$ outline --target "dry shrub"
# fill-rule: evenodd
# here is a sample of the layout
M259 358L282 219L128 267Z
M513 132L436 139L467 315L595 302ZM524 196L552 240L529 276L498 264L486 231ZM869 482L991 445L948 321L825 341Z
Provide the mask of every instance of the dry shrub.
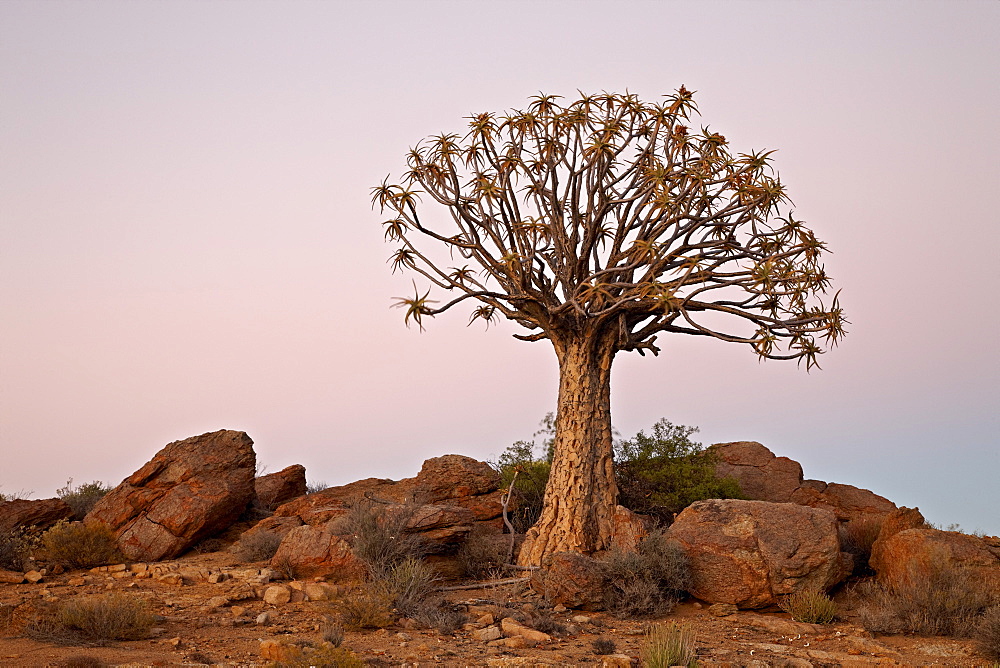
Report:
M503 568L507 562L510 543L510 536L496 533L485 528L480 525L476 525L458 551L456 556L463 573L466 577L479 579L490 576L498 570Z
M1000 605L988 609L982 616L973 633L977 649L988 658L995 661L1000 661Z
M558 635L565 634L567 630L563 624L559 623L550 610L546 608L538 608L528 613L526 617L525 622L528 626L538 631L552 635Z
M22 527L17 527L12 529L0 532L0 569L19 571L24 571L33 550L37 546L38 538Z
M118 593L109 593L75 598L60 605L56 614L56 619L63 627L79 632L84 638L97 641L114 640L132 640L146 637L153 623L153 619L144 600Z
M112 488L99 481L95 481L75 486L71 477L65 486L56 490L57 496L71 507L73 514L71 520L82 521L99 500L105 496Z
M408 557L390 569L385 574L375 585L383 589L393 606L400 615L411 616L420 607L422 602L435 592L438 576L430 566L416 558Z
M872 548L881 530L883 521L881 517L867 517L847 522L841 525L840 536L843 551L850 553L854 558L853 574L858 575L870 575L875 574L869 564Z
M443 635L453 635L468 621L468 617L465 613L455 609L450 603L442 598L436 597L424 600L413 612L412 617L423 626L436 629Z
M325 643L317 646L306 646L301 648L296 652L290 652L288 657L284 661L268 664L274 668L362 668L365 664L352 652L342 647L336 647L330 644Z
M368 586L358 591L355 595L342 599L337 606L343 625L347 628L353 630L386 628L393 623L393 618L391 602L385 592L376 587Z
M320 626L320 637L323 642L329 643L335 647L339 647L343 643L344 637L344 627L332 617L324 615L324 619Z
M271 559L275 555L282 540L281 536L269 531L260 530L244 534L232 548L232 551L239 560L246 562L257 562Z
M876 583L865 583L859 591L865 602L857 609L862 625L869 631L888 634L905 633L967 637L972 634L981 617L993 606L1000 604L1000 596L992 587L984 587L981 579L967 569L942 567L926 572L912 573L904 583L894 587Z
M616 643L611 638L601 637L592 641L591 646L594 654L600 656L615 654L617 648Z
M640 650L642 665L648 668L669 668L675 666L695 666L695 633L690 627L670 623L654 625L647 630L645 639Z
M794 621L816 624L831 624L837 614L837 607L834 601L821 589L817 587L806 587L782 598L779 602L780 608L791 616Z
M647 617L669 612L683 596L685 591L690 585L690 572L688 560L683 550L676 542L669 540L662 531L654 531L643 540L635 551L613 550L605 561L605 570L607 581L605 596L609 611L620 617Z
M350 541L353 553L366 567L372 578L376 580L384 579L392 569L407 559L420 559L426 551L420 538L406 531L415 509L410 507L396 508L388 511L383 507L369 501L363 501L355 504L346 516L346 529L351 535Z
M123 557L119 551L114 533L111 529L102 523L85 524L80 522L70 522L60 521L41 536L41 555L49 562L61 564L70 568L89 568L122 561Z

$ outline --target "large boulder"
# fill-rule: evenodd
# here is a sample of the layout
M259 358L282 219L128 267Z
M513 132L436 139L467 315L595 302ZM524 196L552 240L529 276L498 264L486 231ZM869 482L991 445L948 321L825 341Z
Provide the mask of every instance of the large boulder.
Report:
M45 529L64 519L69 519L73 514L72 508L61 499L57 498L37 500L17 499L7 501L0 501L0 533L21 527L35 527L39 529Z
M102 522L116 532L120 549L128 558L138 561L155 561L178 556L202 539L224 530L237 519L254 496L255 455L250 437L241 431L220 430L168 444L147 463L101 499L84 519L86 523Z
M273 509L291 500L305 495L307 491L306 471L304 466L296 464L274 473L258 477L255 481L255 489L258 506L265 509Z
M288 572L298 578L324 577L339 580L359 579L364 574L364 567L354 555L347 541L341 536L330 532L326 527L303 525L290 530L285 536L271 561L272 567L280 572Z
M1000 540L923 527L906 529L876 540L869 563L876 572L879 581L893 587L901 586L927 580L945 571L962 570L970 574L983 586L1000 587Z
M737 500L711 500L696 502L681 512L668 530L668 535L679 542L690 562L692 582L689 592L695 597L710 603L728 603L744 608L760 608L775 605L780 597L807 587L815 587L826 590L840 582L850 571L851 558L840 551L836 517L831 511L783 503Z
M558 552L545 557L541 568L531 573L530 587L553 605L561 604L569 608L581 608L589 610L602 610L607 581L606 570L603 564L596 559L574 552Z

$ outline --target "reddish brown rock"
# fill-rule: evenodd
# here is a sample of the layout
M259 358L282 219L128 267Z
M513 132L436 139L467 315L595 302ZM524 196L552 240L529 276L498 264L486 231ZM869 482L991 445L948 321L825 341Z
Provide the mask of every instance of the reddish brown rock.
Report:
M827 590L842 580L850 572L850 557L840 552L836 518L832 512L793 504L735 500L698 501L682 511L668 530L668 535L679 542L689 558L693 583L688 591L695 597L710 603L731 603L743 608L760 608L776 604L779 596L790 594L805 587L817 587Z
M757 442L730 442L711 445L711 449L718 458L716 473L719 477L732 477L738 482L745 496L749 499L776 502L789 502L793 493L803 484L803 475L801 466L796 462L786 457L776 457L768 448Z
M326 577L341 581L361 578L364 572L364 568L354 555L347 541L323 528L308 525L304 525L287 532L271 562L273 568L283 573L290 567L296 578Z
M881 523L877 540L886 540L898 533L910 529L926 527L926 522L918 508L909 509L911 508L901 507L883 517Z
M255 458L251 440L244 432L221 430L168 444L147 463L99 501L84 520L88 523L103 522L116 532L120 549L128 558L138 561L153 561L175 557L203 539L225 529L236 520L253 498Z
M0 531L7 531L19 527L35 527L42 529L50 527L61 520L70 518L74 513L69 505L59 498L37 500L16 499L9 501L0 501Z
M258 477L255 481L255 488L257 499L257 503L261 508L273 509L291 500L305 495L307 491L306 471L304 466L296 464L274 473Z
M615 508L613 523L612 547L623 550L634 550L649 533L651 523L650 519L639 515L620 505Z
M898 586L928 577L943 570L960 569L970 572L984 586L1000 586L1000 557L987 542L978 537L960 533L929 528L914 528L901 531L876 542L869 562L876 572L879 581L892 586Z
M401 503L408 500L408 490L401 492L397 482L388 479L368 478L340 486L330 487L315 493L295 499L278 507L275 511L274 516L297 517L305 524L314 525L321 525L346 514L351 506L361 501L377 502L381 501Z
M802 505L831 510L842 521L863 521L880 519L897 508L894 503L868 490L845 484L829 483L820 488L804 485L792 493L789 501Z
M457 506L434 504L427 504L419 506L401 505L390 507L389 512L398 512L410 515L406 525L406 532L420 536L429 554L453 552L461 545L472 531L475 520L473 513L468 509Z
M302 521L297 517L291 517L271 516L260 521L241 535L241 540L248 538L259 532L268 532L283 537L293 529L303 525Z
M447 500L483 495L497 491L500 483L499 474L487 464L466 456L451 454L426 460L417 476L411 481L401 481L400 485L412 484L413 500L424 503L436 503Z
M563 605L569 608L580 608L588 610L599 610L603 606L606 577L603 564L596 559L574 552L560 552L547 556L544 560L541 568L532 572L530 583L532 589L543 596L552 605Z

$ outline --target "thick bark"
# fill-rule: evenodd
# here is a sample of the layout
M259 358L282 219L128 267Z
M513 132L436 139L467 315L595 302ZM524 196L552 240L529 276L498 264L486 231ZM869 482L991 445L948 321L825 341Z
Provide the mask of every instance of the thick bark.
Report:
M612 361L616 352L616 338L608 333L587 332L582 335L551 338L559 361L560 377L553 462L540 519L528 532L518 558L520 565L539 566L546 555L566 551L589 554L610 548L617 493L613 470L610 407L610 377Z

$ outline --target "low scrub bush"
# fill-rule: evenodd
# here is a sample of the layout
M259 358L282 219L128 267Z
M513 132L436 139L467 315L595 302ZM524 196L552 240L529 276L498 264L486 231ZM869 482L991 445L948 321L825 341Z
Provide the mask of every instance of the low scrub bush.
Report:
M382 578L376 581L375 585L383 589L397 613L403 616L411 616L421 608L422 603L435 592L438 578L434 570L426 563L413 557L408 557L386 572Z
M422 625L428 628L433 628L443 635L453 635L468 621L468 617L465 613L455 609L449 602L442 598L435 597L424 600L412 613L412 618Z
M320 637L323 642L329 643L335 647L339 647L343 643L344 637L344 627L331 616L324 616L324 619L320 626Z
M324 481L311 481L307 482L306 491L307 495L310 494L314 494L329 488L329 484Z
M122 561L123 557L118 549L116 538L112 530L102 523L85 524L81 522L69 522L61 521L45 532L41 538L41 554L45 560L72 568L89 568Z
M65 486L56 490L56 495L70 506L73 511L72 520L82 521L98 501L106 495L112 488L99 481L95 481L75 486L71 477Z
M607 581L605 596L609 611L620 617L646 617L669 612L683 596L690 583L690 570L687 558L682 548L671 540L661 531L654 531L647 536L634 551L612 550L605 561L605 570Z
M882 518L872 517L874 518L863 518L847 522L841 526L840 535L843 551L853 554L854 560L853 574L858 575L869 576L875 574L869 564L873 544L878 537L882 526Z
M779 607L791 616L794 621L816 624L828 624L833 622L837 614L837 607L834 601L821 589L814 587L805 587L779 600Z
M559 635L567 633L567 628L557 620L550 609L546 608L539 608L532 611L527 614L524 621L526 625L538 631L552 635Z
M367 586L359 591L354 595L342 599L337 606L344 627L353 630L386 628L393 623L393 614L391 602L385 592L371 586Z
M420 538L407 532L407 526L412 517L413 509L406 507L389 510L373 502L365 501L354 504L345 519L346 529L351 535L350 541L353 553L366 567L373 580L384 580L395 567L408 559L418 559L425 555L425 547Z
M669 668L675 666L695 666L695 634L690 627L670 623L654 625L648 629L640 651L642 666L649 668Z
M110 593L71 599L59 606L56 616L57 621L63 626L81 634L84 638L97 641L140 639L146 637L153 623L153 617L148 611L144 600L118 593Z
M964 637L972 635L980 621L993 606L1000 605L1000 596L994 588L983 586L983 582L972 573L960 568L938 568L922 574L912 574L906 582L895 587L874 583L863 584L859 592L864 602L858 610L861 623L869 631L886 634L907 633Z
M592 641L591 646L594 654L599 656L615 654L617 647L615 641L609 638L601 637Z
M982 616L973 633L977 649L985 656L993 661L1000 661L1000 604L987 610Z
M24 571L32 552L38 543L37 537L22 527L17 527L10 530L0 531L0 569L16 571Z
M241 537L231 549L235 556L243 562L257 562L271 559L275 555L282 540L281 536L269 531L259 530L248 533Z

